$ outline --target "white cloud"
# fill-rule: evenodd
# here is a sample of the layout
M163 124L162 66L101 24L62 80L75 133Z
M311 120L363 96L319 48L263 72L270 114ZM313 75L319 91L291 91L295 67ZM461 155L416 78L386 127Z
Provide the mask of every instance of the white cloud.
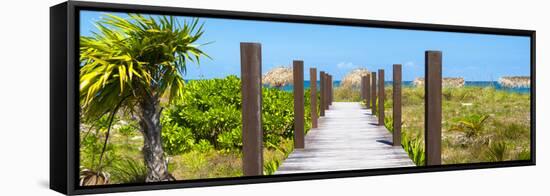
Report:
M337 67L340 69L347 69L357 67L357 66L350 62L341 62L337 64Z
M404 64L405 67L410 69L414 69L418 68L418 66L415 62L411 61L409 61Z

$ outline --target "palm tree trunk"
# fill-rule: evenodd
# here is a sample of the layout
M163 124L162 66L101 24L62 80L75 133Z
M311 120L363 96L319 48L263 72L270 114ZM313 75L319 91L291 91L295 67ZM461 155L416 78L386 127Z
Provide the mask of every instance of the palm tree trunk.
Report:
M171 176L168 171L164 156L164 151L162 147L161 133L162 127L160 123L160 112L159 100L153 97L149 97L144 99L141 104L141 114L139 115L141 129L144 139L143 153L147 171L146 182L150 182L167 181L172 180Z

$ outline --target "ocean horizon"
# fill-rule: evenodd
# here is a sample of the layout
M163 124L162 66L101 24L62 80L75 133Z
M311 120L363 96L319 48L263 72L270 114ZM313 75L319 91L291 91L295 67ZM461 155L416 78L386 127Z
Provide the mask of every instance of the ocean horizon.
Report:
M468 87L493 87L497 90L499 90L517 93L530 93L531 88L529 87L505 87L498 83L498 81L465 81L465 86ZM412 81L403 81L402 84L403 87L410 87L414 86L414 82ZM292 91L293 89L293 85L289 84L289 85L282 86L281 89L285 91ZM310 87L310 81L305 79L304 84L305 89L309 89ZM337 80L333 82L333 86L335 87L339 87L341 82L341 80ZM393 83L393 81L385 81L385 85L390 87ZM197 80L204 80L202 79L186 79L185 81L187 82ZM320 86L320 81L317 81L317 86ZM263 87L271 87L268 85L264 84Z
M530 87L514 87L516 88L505 87L500 84L496 81L465 81L465 86L468 87L493 87L497 90L499 90L518 93L530 93ZM414 86L414 82L412 81L403 81L402 84L403 87L410 87ZM293 87L293 85L286 85L282 87L282 90L288 91L292 91ZM304 85L305 89L309 89L310 85L310 81L308 80L309 81L304 81ZM340 80L332 82L334 87L339 87L341 82ZM385 85L390 87L393 83L393 81L385 81ZM317 86L320 86L320 81L317 81ZM264 87L269 87L269 85L264 85Z

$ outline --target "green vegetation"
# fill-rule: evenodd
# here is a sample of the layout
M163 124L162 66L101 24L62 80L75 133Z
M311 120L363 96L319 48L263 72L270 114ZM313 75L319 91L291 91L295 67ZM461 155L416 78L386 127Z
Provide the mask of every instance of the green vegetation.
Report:
M444 88L443 92L442 163L449 164L487 162L511 160L528 160L530 156L530 100L528 94L524 94L497 90L492 87L464 87L460 88ZM424 165L424 115L418 115L424 113L424 88L405 87L402 93L402 117L403 121L402 130L402 145L413 161L418 165ZM391 101L391 86L386 91L386 128L393 129L390 125L392 108Z
M342 86L338 87L335 87L334 90L334 101L337 102L359 102L361 101L361 97L359 89L347 86Z
M223 79L196 80L187 82L183 90L182 98L164 107L161 118L162 132L162 145L165 150L166 161L171 177L179 180L190 179L242 176L242 163L241 112L240 79L235 76L230 76ZM293 149L293 128L294 122L293 97L292 93L272 88L263 88L262 93L263 99L262 112L264 136L264 174L273 174L282 162ZM112 133L104 155L106 161L111 162L98 169L110 175L110 183L144 182L146 172L142 152L143 138L139 133L140 128L132 115L120 112L115 117ZM103 145L106 120L100 120L93 123L83 125L93 127L91 132L81 134L81 165L85 168L96 168L98 155ZM304 93L305 103L305 131L309 130L311 122L309 114L309 89Z
M80 89L81 121L85 124L92 124L98 119L107 117L108 124L106 128L103 148L99 156L98 164L89 169L99 173L106 164L103 158L107 149L111 128L118 113L128 113L139 122L140 131L144 138L142 152L147 170L146 182L173 180L166 165L160 134L162 129L160 118L163 105L162 101L169 102L180 99L183 95L183 87L184 83L183 74L189 61L198 63L200 58L208 55L201 51L195 43L203 34L202 26L198 26L198 19L182 25L173 17L161 16L157 18L147 17L137 14L129 14L127 18L107 14L101 20L95 23L98 29L91 37L80 36Z

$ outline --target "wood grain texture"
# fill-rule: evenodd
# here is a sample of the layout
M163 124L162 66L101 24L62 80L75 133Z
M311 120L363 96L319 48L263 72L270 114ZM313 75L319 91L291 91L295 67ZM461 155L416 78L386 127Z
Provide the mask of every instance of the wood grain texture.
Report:
M317 128L318 126L317 119L318 121L317 104L317 72L316 68L310 68L310 94L310 104L311 110L310 108L311 114L311 118L312 128Z
M303 173L312 172L335 171L380 168L403 167L408 167L415 166L401 146L392 146L392 135L384 126L377 126L377 118L371 114L371 110L362 108L358 102L334 102L331 110L327 110L325 116L319 119L319 128L310 130L305 138L305 149L295 149L277 170L276 174Z
M320 80L320 114L321 118L323 116L325 116L325 105L324 107L325 101L325 76L324 78L325 72L323 71L321 71L319 76Z
M263 175L263 138L261 110L262 99L261 88L261 44L257 43L240 43L241 65L241 69L242 119L243 162L243 174L246 176L250 176Z
M439 51L426 51L425 56L425 74L426 78L425 87L426 96L425 103L425 133L426 165L430 166L433 165L441 165L441 146L442 134L441 130L442 126L442 53Z
M295 116L294 125L294 148L304 148L304 123L305 119L304 115L304 78L303 61L298 61L294 60L293 63L293 80L295 85L293 85L294 112Z
M379 78L378 85L378 123L381 127L382 126L384 125L385 115L385 90L384 82L385 80L384 71L383 69L379 69L378 72L379 75L378 80Z
M392 111L393 109L393 130L394 128L393 135L393 145L396 146L400 146L401 144L401 137L402 115L402 107L401 103L402 99L401 98L402 94L401 90L402 88L401 84L402 80L402 65L400 64L394 64L393 67L393 91L392 95L393 99L392 105L393 103Z

